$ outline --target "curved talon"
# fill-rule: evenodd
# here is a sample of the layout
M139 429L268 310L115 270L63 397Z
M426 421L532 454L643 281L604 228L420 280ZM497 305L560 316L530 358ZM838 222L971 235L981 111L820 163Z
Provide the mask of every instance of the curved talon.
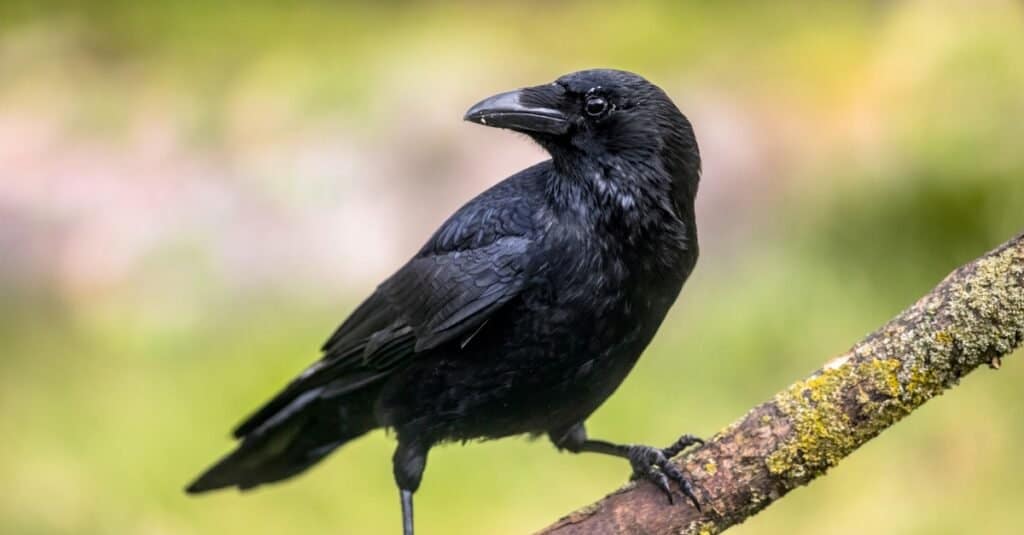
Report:
M682 471L674 464L670 462L666 462L665 464L659 467L662 473L675 482L679 486L681 491L690 501L698 511L702 512L702 508L691 484ZM670 503L675 503L672 499L670 493Z
M703 511L692 485L681 470L674 464L670 460L691 445L704 443L704 441L692 435L684 435L672 445L663 449L638 445L629 447L628 456L633 469L632 480L647 479L664 492L671 504L675 504L675 498L668 480L673 481L698 511Z
M674 505L675 501L667 477L664 472L653 469L652 468L647 475L647 479L656 485L668 498L670 505Z
M667 458L673 458L692 445L704 445L705 443L703 439L690 434L684 434L673 444L662 451Z

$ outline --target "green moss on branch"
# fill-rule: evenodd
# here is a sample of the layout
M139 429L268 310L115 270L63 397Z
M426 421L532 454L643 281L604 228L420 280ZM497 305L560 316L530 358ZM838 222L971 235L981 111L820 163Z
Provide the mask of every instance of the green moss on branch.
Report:
M704 446L679 462L704 494L704 512L686 507L665 507L660 493L647 484L624 488L580 512L568 516L541 532L551 534L651 533L715 534L752 516L793 489L820 476L846 456L933 397L956 385L962 377L984 363L998 368L999 360L1024 342L1024 234L951 274L927 295L872 334L810 376L795 383L723 430Z

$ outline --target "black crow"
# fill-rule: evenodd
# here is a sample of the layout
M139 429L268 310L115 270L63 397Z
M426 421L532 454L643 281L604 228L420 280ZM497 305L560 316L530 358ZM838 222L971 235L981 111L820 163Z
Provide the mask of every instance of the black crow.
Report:
M551 157L504 180L464 205L442 225L412 259L378 287L325 342L322 357L234 430L241 444L187 487L189 494L234 486L244 490L299 474L347 442L377 428L394 429L398 443L393 458L394 476L400 491L404 533L412 534L412 495L419 487L429 449L439 443L546 433L557 448L574 452L596 452L628 458L636 477L650 479L673 500L670 480L699 508L689 481L668 459L700 439L687 435L668 448L616 444L587 438L583 422L618 388L654 335L698 260L694 205L702 165L691 124L662 90L634 73L599 68L566 75L551 83L500 94L477 103L464 116L469 121L525 133L550 153Z

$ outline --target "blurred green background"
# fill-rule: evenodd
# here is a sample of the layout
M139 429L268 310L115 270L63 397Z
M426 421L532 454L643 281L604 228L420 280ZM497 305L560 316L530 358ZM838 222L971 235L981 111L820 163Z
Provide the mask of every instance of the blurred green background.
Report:
M832 3L592 2L494 4L389 1L366 5L325 2L6 2L0 6L0 528L10 534L393 533L399 529L399 509L390 471L391 439L380 432L353 443L298 480L243 496L231 491L195 500L180 492L186 482L230 445L227 430L317 355L316 348L362 297L410 254L447 214L480 190L544 156L523 137L460 122L464 109L484 96L598 65L634 70L663 86L695 124L706 164L698 210L704 256L661 332L627 382L588 424L592 435L617 441L668 444L682 431L708 436L874 329L956 267L1024 229L1024 4L1008 0ZM1024 366L1011 357L1000 372L982 371L866 446L830 474L732 531L738 534L899 534L1018 533L1022 521ZM524 438L434 450L418 497L417 524L423 534L525 533L605 494L628 476L626 463L594 456L570 456Z

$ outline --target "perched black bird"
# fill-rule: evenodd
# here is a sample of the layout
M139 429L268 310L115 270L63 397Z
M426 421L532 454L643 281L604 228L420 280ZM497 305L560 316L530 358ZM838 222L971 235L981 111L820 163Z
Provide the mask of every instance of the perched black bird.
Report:
M392 461L402 504L404 533L412 534L412 494L418 489L430 447L445 442L546 433L560 450L609 454L629 459L636 477L651 479L672 499L669 479L699 508L697 500L684 475L667 459L700 440L687 435L668 448L622 445L588 439L583 422L616 390L647 346L698 260L694 207L701 167L698 148L690 123L661 89L635 74L614 70L589 70L566 75L551 83L496 95L471 107L465 120L526 133L550 153L552 158L515 174L471 200L442 225L419 252L363 302L323 345L323 356L233 431L241 444L186 488L190 494L231 486L246 489L298 475L347 442L377 428L393 428L399 441Z

